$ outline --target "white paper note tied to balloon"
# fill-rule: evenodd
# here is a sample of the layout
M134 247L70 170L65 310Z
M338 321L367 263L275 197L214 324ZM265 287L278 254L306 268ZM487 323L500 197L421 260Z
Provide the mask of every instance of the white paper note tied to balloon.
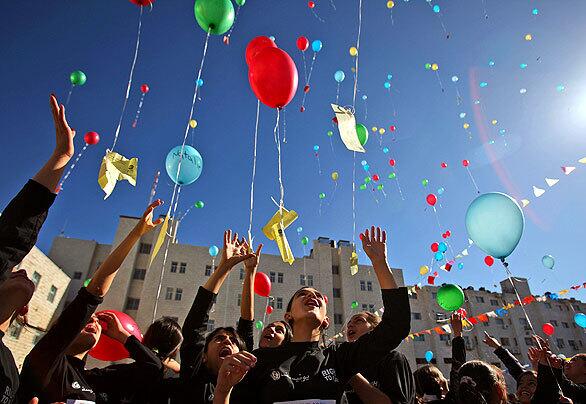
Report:
M332 103L331 106L336 116L340 135L345 146L352 151L364 153L365 151L358 138L356 130L356 123L354 115L351 110Z

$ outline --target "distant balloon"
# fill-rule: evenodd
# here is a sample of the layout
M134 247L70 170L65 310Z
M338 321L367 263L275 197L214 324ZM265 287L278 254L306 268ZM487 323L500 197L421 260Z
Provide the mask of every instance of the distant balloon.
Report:
M388 1L387 2L387 7L388 9L392 9L395 5L394 1L390 0Z
M490 256L486 256L484 259L485 264L490 267L491 266L494 264L494 258Z
M197 209L201 209L204 208L205 204L203 201L197 201L194 205L194 207L199 208Z
M469 160L464 160L463 159L462 164L464 167L468 167L470 163Z
M443 162L440 164L441 168L445 168L444 169L448 167L448 164L445 162Z
M301 239L301 243L304 245L307 245L309 242L309 238L306 236L305 236Z
M440 242L438 245L438 251L442 253L445 253L447 250L447 244L443 242Z
M333 172L332 172L331 176L332 180L337 181L339 178L339 173L335 171Z
M309 40L304 36L300 36L297 40L296 44L298 49L303 52L307 50L309 46Z
M358 52L357 48L355 47L350 47L349 52L350 55L354 57L357 56Z
M263 322L261 320L257 320L255 323L255 327L257 330L261 330L263 327Z
M430 248L433 253L434 251L434 253L439 251L439 244L436 242L435 242L431 244Z
M396 173L392 172L388 175L389 180L390 179L395 179L396 177Z
M459 286L452 284L446 284L437 291L437 295L436 299L439 306L448 311L453 311L457 310L464 304L465 298L463 290Z
M333 131L329 130L328 132L327 130L327 135L328 137L332 137L333 135Z
M440 11L440 7L439 5L435 5L433 6L433 10L435 13L439 13Z
M393 167L396 165L396 161L394 159L390 159L389 161L389 165Z
M197 121L195 119L191 119L189 122L189 126L192 128L195 128L197 125Z
M172 180L179 185L189 185L198 179L202 172L203 164L203 160L199 152L191 146L187 145L183 146L180 145L173 148L167 155L165 164L167 173ZM183 156L181 157L182 146L183 147ZM178 166L181 159L181 166Z
M209 254L211 257L215 257L217 256L219 252L219 248L217 246L213 245L210 247L209 248Z
M426 187L429 183L430 182L426 179L423 179L421 182L424 187Z
M334 77L335 81L339 83L343 82L345 78L345 73L341 70L339 70L335 72Z
M554 257L548 254L548 255L543 256L542 261L543 266L549 269L553 269L555 264L555 262Z
M426 198L426 202L431 206L434 206L437 202L437 197L433 194L428 194Z
M296 233L301 233L303 230L304 229L300 226L301 227L297 227L296 231L298 232Z
M358 301L352 301L351 303L351 307L352 309L356 309L360 306L359 305Z
M436 260L437 261L442 261L444 258L444 254L438 251L438 252L435 253L434 257Z
M366 96L368 95L363 95L362 98L362 100L366 101L368 97Z
M387 154L388 152L389 154L389 149L388 147L384 147L383 149L383 153Z
M81 86L85 84L87 79L85 73L80 70L75 70L77 71L73 71L70 75L70 81L72 85L77 86Z
M446 190L442 187L439 187L437 191L438 195L442 195L445 191Z
M319 151L319 147L318 145L314 145L313 148L314 151L317 152Z
M367 143L368 139L368 131L366 127L362 124L356 124L356 130L359 142L363 146Z
M432 351L426 351L425 355L425 359L429 364L432 361L433 357L434 356Z
M555 331L555 329L553 325L549 323L544 323L542 326L542 330L544 333L545 334L549 336L553 335Z
M272 315L273 310L274 310L272 306L271 307L270 305L266 307L266 314L270 315L271 313Z
M325 199L326 195L326 194L322 192L323 193L319 193L318 197L320 198L318 199Z
M429 267L425 265L423 266L421 266L419 270L420 275L424 275L428 273L429 271Z
M464 263L459 263L458 266L459 269L463 269L464 267Z
M144 94L145 94L149 92L150 90L149 86L147 84L143 84L142 86L141 84L140 91Z
M454 76L456 75L452 76L452 79L451 77L452 82L458 82L459 79L458 76Z
M574 320L577 325L582 328L586 328L586 315L583 313L576 313L574 316Z
M261 272L256 272L254 279L254 291L257 295L265 297L269 297L271 290L272 285L269 277L265 273Z
M312 43L312 49L314 52L318 52L322 50L323 44L321 40L314 40Z
M386 89L390 89L391 85L389 82L385 82L384 84L384 88Z

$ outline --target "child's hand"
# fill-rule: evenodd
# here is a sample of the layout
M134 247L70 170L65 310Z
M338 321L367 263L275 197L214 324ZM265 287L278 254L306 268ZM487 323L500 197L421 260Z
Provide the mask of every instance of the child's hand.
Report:
M102 333L120 342L125 343L127 338L131 335L123 326L118 319L114 314L109 312L97 314L98 319L106 324L106 327L104 327Z
M458 313L453 313L450 319L450 322L453 332L456 337L460 337L462 334L462 316Z
M239 263L255 256L253 254L249 254L247 249L243 248L243 242L238 240L238 234L235 232L233 236L231 229L224 232L224 243L222 251L222 255L219 267L226 270L229 270Z
M498 340L489 335L486 331L484 331L485 337L483 341L483 342L489 346L494 349L497 349L501 347L501 345L498 341Z
M376 227L376 235L375 232L375 227L372 225L370 234L367 228L364 233L360 234L360 238L362 242L363 249L369 258L373 263L386 263L387 259L386 237L386 233L383 229L382 234L380 227Z
M245 260L244 259L244 264L246 271L250 272L251 271L256 271L260 262L260 258L262 247L263 249L263 244L259 244L259 245L255 253L252 253L248 244L246 240L243 240L241 245L245 253L249 253L253 256L251 256Z
M143 214L142 217L135 227L134 231L135 230L139 236L142 236L150 231L157 226L163 222L164 218L159 218L153 222L153 212L155 208L163 204L163 200L158 199L149 205Z
M65 106L58 104L55 94L51 94L50 99L50 104L54 121L56 132L56 143L54 152L54 156L58 158L66 157L68 161L73 156L74 152L74 145L73 140L76 134L75 130L71 129L69 126L65 116Z

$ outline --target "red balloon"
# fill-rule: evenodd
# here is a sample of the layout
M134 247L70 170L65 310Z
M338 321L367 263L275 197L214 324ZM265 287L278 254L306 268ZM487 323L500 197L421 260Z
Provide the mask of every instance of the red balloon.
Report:
M268 47L277 48L276 44L270 38L266 36L258 36L251 40L247 46L245 52L245 59L248 66L250 67L250 65L255 56L263 49Z
M335 115L332 119L332 122L337 125L338 124L338 120L336 116Z
M389 127L390 131L394 132L396 130L396 126L392 125Z
M300 36L297 40L296 44L298 49L303 52L307 50L309 46L309 39L304 36Z
M97 344L89 351L89 355L99 360L106 361L118 361L129 357L130 355L122 343L114 339L109 337L102 332ZM133 318L126 314L115 310L105 310L95 313L98 315L101 313L111 313L116 316L124 328L142 342L142 333ZM103 331L106 327L106 324L100 321Z
M129 0L134 4L140 6L147 6L151 5L154 1L155 0Z
M274 310L272 306L267 306L266 308L266 312L268 315L272 314L273 310Z
M462 164L464 167L468 167L470 163L468 159L467 161L466 159L462 161Z
M308 93L310 91L310 87L309 85L305 85L304 88L303 92L304 91L306 93Z
M311 9L312 9L316 6L315 5L314 1L309 1L308 3L308 7Z
M484 259L485 264L490 267L491 266L494 264L494 258L490 256L486 256Z
M438 252L439 246L440 245L436 242L435 242L431 244L431 248L430 246L432 252Z
M259 100L266 105L272 108L283 108L291 101L295 94L298 84L298 74L295 64L289 55L284 51L275 47L266 47L257 53L252 64L249 67L249 82L253 91Z
M431 206L434 206L437 202L437 197L433 194L428 194L426 198L427 203Z
M442 162L441 164L441 168L447 168L448 166L449 165L445 162Z
M379 177L377 174L375 174L372 176L372 180L376 182L377 180L378 182L380 178Z
M306 110L304 106L301 106L300 108L300 112L305 112L305 110Z
M84 140L86 144L90 145L94 145L98 143L100 139L99 134L96 132L90 131L92 132L87 132L84 136Z
M393 166L394 167L396 163L397 162L393 159L390 159L389 162L390 166Z
M544 323L542 327L542 331L547 335L550 336L554 334L555 330L554 326L552 324L548 323Z
M266 274L261 272L257 272L254 279L254 292L260 296L269 297L271 289L271 282L269 278Z
M466 309L462 308L458 309L455 313L461 315L462 318L466 318L467 317L467 313Z
M445 269L446 271L450 271L452 267L452 264L450 263L446 263L445 265Z
M451 237L451 231L449 230L448 229L445 233L447 237Z
M150 89L148 85L146 84L142 84L140 88L141 92L145 94L149 92Z

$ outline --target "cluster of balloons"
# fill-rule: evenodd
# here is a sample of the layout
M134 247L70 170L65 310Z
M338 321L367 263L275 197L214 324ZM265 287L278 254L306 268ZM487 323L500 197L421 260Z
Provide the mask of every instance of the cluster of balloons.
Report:
M433 242L430 247L432 252L434 252L434 258L438 261L442 261L444 258L444 256L447 251L448 247L446 243L444 242L439 242L441 243Z
M129 353L122 343L102 333L96 345L89 351L89 355L101 361L118 361L130 357ZM126 314L115 310L106 310L95 313L98 316L104 313L110 313L117 317L124 329L137 338L138 340L142 342L142 334L137 324L133 318ZM100 323L103 329L108 327L101 320Z
M264 104L272 108L276 108L280 109L286 106L293 98L297 89L298 83L298 73L294 62L290 56L284 51L278 48L273 40L265 36L260 36L251 40L246 48L245 56L249 71L248 75L251 88L258 99Z
M438 291L436 299L438 304L442 308L447 311L455 311L459 309L463 304L465 300L464 292L458 285L450 284L443 285Z
M179 145L170 150L166 158L166 162L165 164L167 173L173 182L179 185L188 185L196 181L200 177L203 167L203 160L200 154L196 149L189 145ZM183 154L180 152L183 148ZM181 166L179 167L180 162L181 162Z

